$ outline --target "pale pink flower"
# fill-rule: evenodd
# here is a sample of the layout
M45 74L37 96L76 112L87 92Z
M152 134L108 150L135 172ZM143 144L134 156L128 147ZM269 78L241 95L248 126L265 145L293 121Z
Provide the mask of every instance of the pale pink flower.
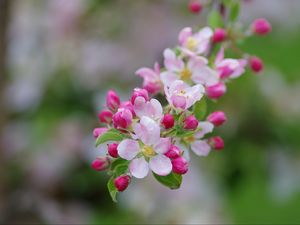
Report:
M157 121L158 120L160 120L163 116L163 109L159 101L155 99L151 99L148 101L144 100L146 99L140 96L135 99L134 107L133 105L136 115L140 118L141 118L144 116L151 118Z
M202 85L198 84L191 87L181 80L175 80L170 86L170 87L165 86L165 93L168 101L170 105L174 106L176 108L185 109L183 110L187 109L193 105L202 98L204 92L204 88Z
M217 72L212 69L206 65L207 61L204 60L200 61L193 58L189 58L188 62L186 63L179 57L177 57L175 53L170 49L166 49L164 52L164 63L167 70L161 73L160 77L162 81L165 86L169 86L173 82L176 80L182 80L186 82L192 81L197 84L208 85L213 85L217 83L219 79Z
M184 52L186 55L194 57L200 54L204 53L209 49L210 43L213 33L212 29L209 27L205 27L196 33L192 34L192 29L189 27L185 27L187 28L182 29L178 37L182 52Z
M155 173L161 176L165 176L169 174L172 170L172 165L171 161L168 157L164 155L170 147L171 143L169 138L160 138L160 127L155 121L148 117L141 117L140 123L133 124L134 135L137 140L128 139L122 140L118 146L118 153L120 157L131 161L129 165L129 170L132 175L137 178L142 178L146 177L149 172L149 168Z
M143 84L143 88L147 90L150 94L157 94L162 88L162 86L160 78L160 67L158 63L155 63L154 68L155 69L152 69L144 67L136 71L136 74L144 79Z
M237 59L225 58L224 60L224 49L222 48L218 53L215 61L215 65L216 69L218 72L221 79L232 78L236 78L242 75L245 71L245 66L247 65L247 61L243 59Z

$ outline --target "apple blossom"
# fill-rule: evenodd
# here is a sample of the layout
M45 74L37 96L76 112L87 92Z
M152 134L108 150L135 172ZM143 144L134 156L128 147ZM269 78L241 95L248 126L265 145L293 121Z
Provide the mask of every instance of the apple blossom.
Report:
M128 128L129 124L130 126L132 122L132 116L133 118L131 111L128 109L120 108L113 116L113 124L115 128L120 129L124 129Z
M188 169L188 163L186 159L182 157L178 157L176 158L171 161L172 163L172 171L175 173L179 174L183 174L187 173Z
M224 140L213 133L215 127L220 126L228 119L223 111L210 112L210 107L206 107L206 101L216 100L223 96L227 90L226 84L232 79L237 78L243 74L247 64L255 72L260 72L263 68L263 62L257 57L251 57L240 49L236 43L240 39L247 38L250 34L249 30L244 33L232 18L231 23L222 23L222 28L205 27L194 33L190 27L186 27L181 30L178 37L179 45L172 48L166 48L163 52L163 68L156 62L153 68L141 67L135 74L143 78L143 83L142 87L135 88L130 98L121 103L119 96L112 90L108 91L106 98L106 108L99 113L99 119L105 127L94 129L93 135L96 139L96 147L100 146L101 151L106 148L105 157L95 159L92 163L92 168L98 171L108 169L108 173L111 177L108 187L114 202L116 193L124 191L128 186L133 177L140 179L146 177L151 170L156 180L172 189L179 188L182 177L188 170L188 162L193 155L206 156L210 153L211 149L220 150L224 148ZM264 19L256 19L250 27L255 34L264 35L271 31L271 25ZM228 6L220 1L214 1L219 10L222 20L226 19ZM195 13L201 11L202 5L197 1L192 1L189 6L190 10ZM233 58L224 58L225 52L231 49L234 54ZM216 45L224 40L224 44Z
M143 86L143 88L147 90L150 94L157 94L162 88L162 86L160 78L160 67L158 63L155 63L154 68L154 69L147 68L143 67L136 71L136 74L144 79Z
M109 90L106 97L106 104L108 108L112 111L116 111L118 108L120 104L120 99L118 95L117 95L115 91L111 90Z
M169 129L173 127L174 125L174 119L173 115L169 114L165 114L162 119L161 122L161 123L164 127L165 129Z
M211 137L208 142L209 142L209 143L212 147L213 148L216 150L222 150L224 147L224 143L223 139L219 136L215 136L217 137Z
M103 110L99 113L98 117L99 117L100 122L105 123L110 123L112 120L113 113L111 111L107 110Z
M191 87L181 80L176 80L169 86L171 87L165 87L165 91L166 97L170 105L174 106L176 108L183 109L185 110L189 108L202 98L204 93L204 89L202 85L198 84Z
M108 153L111 157L116 158L118 158L118 150L117 152L118 143L111 143L113 144L109 144L108 147Z
M97 171L101 171L107 169L110 163L109 158L107 157L101 157L103 158L98 158L93 161L91 165L92 168Z
M123 192L126 188L127 189L128 186L131 180L130 176L126 175L123 175L118 177L114 180L114 184L116 188L119 192Z
M225 113L222 111L216 111L212 113L207 117L207 120L213 124L215 125L213 126L220 126L225 122L226 122L227 119Z
M155 121L148 117L142 116L140 123L133 124L133 129L136 135L137 141L130 139L126 139L121 142L118 147L118 153L121 158L131 161L129 165L129 170L132 176L139 178L144 178L149 173L149 168L155 173L161 176L165 176L169 174L172 170L172 165L170 159L164 155L168 150L171 144L169 138L160 138L160 127ZM140 144L137 140L142 141Z
M254 56L250 58L249 61L250 68L256 73L258 73L262 71L264 66L263 67L263 63L261 59L257 57Z

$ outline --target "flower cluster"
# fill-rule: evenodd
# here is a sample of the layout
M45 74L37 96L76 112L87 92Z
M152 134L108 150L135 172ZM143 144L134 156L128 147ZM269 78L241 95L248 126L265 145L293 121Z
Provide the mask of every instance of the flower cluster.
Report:
M223 96L227 89L226 85L229 81L243 75L248 64L254 72L260 72L263 66L260 59L256 57L226 58L224 54L224 47L221 43L227 40L227 32L221 28L213 29L209 27L205 27L195 32L189 27L185 27L178 35L178 47L165 49L163 53L163 65L155 63L154 68L139 68L135 74L143 78L143 86L134 89L130 99L122 102L116 92L109 90L106 99L106 109L100 112L98 120L107 127L97 128L93 131L96 139L96 146L105 145L107 150L106 156L98 158L92 162L92 168L99 171L108 169L111 178L108 184L109 191L114 200L117 192L125 191L133 177L140 179L144 178L151 172L158 181L172 189L179 188L183 174L187 173L191 155L206 156L213 150L219 151L225 147L222 137L212 135L214 128L222 125L227 119L225 113L221 111L215 111L206 116L206 100L211 99L216 100ZM271 29L269 24L260 19L254 22L250 27L255 33L265 34ZM158 95L166 101L164 105L154 97ZM211 53L217 48L216 54ZM193 4L193 10L197 10Z

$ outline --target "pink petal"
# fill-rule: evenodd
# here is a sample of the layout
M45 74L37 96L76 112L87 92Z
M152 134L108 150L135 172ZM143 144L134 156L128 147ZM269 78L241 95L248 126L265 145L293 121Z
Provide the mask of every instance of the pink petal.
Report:
M171 144L171 142L169 138L160 138L160 140L158 144L154 146L155 153L156 152L162 154L166 153L169 149Z
M209 153L211 149L210 145L205 141L199 140L200 141L196 141L191 144L191 148L196 155L201 156L207 156Z
M138 142L134 140L128 139L124 139L126 140L121 141L117 148L119 156L124 159L131 160L138 154L140 150Z
M149 165L152 171L157 174L161 176L165 176L169 174L172 170L172 166L171 162L169 158L163 155L159 155L152 157L149 162Z
M171 104L175 106L173 107L184 109L188 108L186 107L187 105L186 98L184 96L174 95L171 98L171 102L172 100Z
M146 68L140 68L140 69L136 71L136 74L141 77L142 77L148 81L155 81L157 79L157 75L152 69Z
M166 49L164 52L164 62L166 69L174 72L179 71L180 71L184 68L184 64L183 60L179 59L176 58L176 54L170 49Z
M178 79L178 77L175 73L168 71L166 71L160 74L160 78L162 82L165 86L170 86L174 81Z
M215 71L209 67L205 65L203 66L199 66L194 70L192 75L192 79L195 83L204 85L209 86L217 84L219 82L219 78L216 71Z
M140 157L142 158L137 158L131 161L130 165L129 166L129 170L132 175L133 176L139 179L141 179L147 176L148 172L149 172L149 168L148 164L144 158L145 157Z
M180 33L179 34L178 40L179 40L180 45L183 45L186 41L188 37L192 36L192 29L189 27L185 27L187 28L182 29Z

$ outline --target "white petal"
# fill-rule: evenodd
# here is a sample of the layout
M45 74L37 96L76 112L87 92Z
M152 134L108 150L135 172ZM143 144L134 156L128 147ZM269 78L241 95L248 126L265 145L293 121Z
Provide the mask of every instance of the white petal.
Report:
M161 176L165 176L169 174L172 170L172 164L169 158L163 155L157 155L150 159L149 164L150 167L153 172Z
M200 141L196 141L191 144L191 148L196 155L201 156L207 156L209 153L211 149L210 145L205 141L199 140Z
M142 127L141 132L140 134L137 134L145 144L150 145L156 144L159 142L160 136L160 128L158 124L152 119L148 117L143 116L141 119L140 123Z
M151 116L155 119L161 119L163 115L163 111L161 103L157 100L155 99L151 99L149 103L150 107L151 106L150 110L151 112Z
M160 140L158 144L154 146L155 153L156 152L162 154L166 153L169 149L171 144L171 142L169 138L160 138Z
M194 135L196 139L204 137L205 134L210 133L213 131L214 127L215 126L211 123L207 121L203 122L199 122L198 127L199 128L201 128L201 130Z
M160 75L161 80L164 85L166 86L170 86L172 83L173 82L178 79L178 77L175 73L168 71L164 71L166 72L162 72Z
M124 139L126 140L121 141L117 148L119 156L124 159L130 160L134 158L138 153L140 150L138 142L134 140L128 139Z
M131 162L129 166L129 170L132 175L133 176L137 178L141 179L147 176L148 172L149 172L149 168L148 164L144 158L145 157L140 157L142 158L137 158L131 161Z

